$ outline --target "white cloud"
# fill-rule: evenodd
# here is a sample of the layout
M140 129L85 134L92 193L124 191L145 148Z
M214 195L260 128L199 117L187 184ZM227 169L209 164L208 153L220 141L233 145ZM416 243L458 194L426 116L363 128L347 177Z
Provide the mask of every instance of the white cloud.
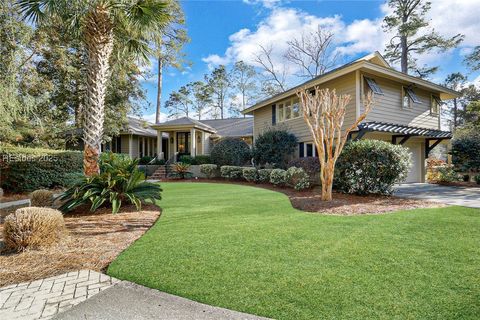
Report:
M391 35L385 33L382 26L384 16L393 11L384 3L379 6L383 16L376 19L361 19L348 23L339 15L322 17L313 15L298 9L273 6L268 16L257 25L255 29L241 29L229 37L230 45L223 55L213 54L204 59L210 67L220 64L226 64L241 60L254 65L254 53L258 52L260 44L267 47L272 44L274 48L273 57L276 64L285 64L283 54L287 46L286 42L303 32L315 30L318 26L331 31L335 34L338 52L347 57L363 53L367 54L377 50L382 52ZM480 0L435 0L428 15L435 30L445 36L453 36L459 33L465 34L465 40L460 46L460 50L463 54L476 45L480 45L480 19L478 19L478 9L480 5ZM419 56L419 64L440 64L447 59L452 57L453 49L443 53L433 52ZM292 73L296 72L295 66L289 66L288 70ZM259 0L243 0L248 3L259 3ZM277 5L281 2L275 1Z
M244 3L251 5L261 5L266 8L269 9L276 7L285 2L286 1L280 0L243 0Z
M141 119L142 119L149 122L154 123L155 123L156 115L156 113L154 113L150 114L142 115ZM161 122L167 121L168 119L168 114L164 113L161 112Z

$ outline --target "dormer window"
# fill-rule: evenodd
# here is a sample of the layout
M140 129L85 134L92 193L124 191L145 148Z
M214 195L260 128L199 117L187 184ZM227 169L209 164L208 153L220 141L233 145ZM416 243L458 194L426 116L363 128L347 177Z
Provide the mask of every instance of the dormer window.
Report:
M412 88L407 87L403 87L403 93L402 104L403 108L410 109L408 108L413 108L413 104L416 103L421 104L421 102L417 95L415 93Z
M370 89L374 94L378 94L383 95L383 92L380 87L376 82L375 80L367 77L365 77L366 83L367 81L368 86Z
M437 96L432 95L431 97L430 114L433 115L438 115L440 110L440 106L442 103L441 99Z

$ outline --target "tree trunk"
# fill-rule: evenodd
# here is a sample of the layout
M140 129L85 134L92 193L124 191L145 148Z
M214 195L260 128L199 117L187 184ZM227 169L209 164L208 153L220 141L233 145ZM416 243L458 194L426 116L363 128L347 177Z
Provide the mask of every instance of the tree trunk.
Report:
M162 92L163 72L163 59L161 55L159 55L158 60L158 68L157 95L156 116L156 124L159 124L161 121L161 96Z
M457 99L456 97L453 101L454 105L454 117L453 126L455 130L457 126L458 116L458 112Z
M99 169L98 160L100 152L100 146L103 133L104 119L104 106L107 84L109 73L109 61L113 48L113 40L112 25L109 16L108 10L105 6L99 5L86 17L86 29L85 42L88 54L87 77L87 84L86 86L87 94L83 118L84 144L84 174L90 176L99 173Z
M408 54L407 41L407 37L405 36L401 36L401 68L402 72L408 74Z

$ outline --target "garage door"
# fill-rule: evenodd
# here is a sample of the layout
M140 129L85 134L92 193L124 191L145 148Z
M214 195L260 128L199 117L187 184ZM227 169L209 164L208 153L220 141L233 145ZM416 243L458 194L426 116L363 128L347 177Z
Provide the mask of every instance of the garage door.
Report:
M408 174L406 181L407 183L422 182L421 175L422 171L422 167L421 158L422 160L421 151L421 145L419 144L413 144L409 145L405 145L409 150L411 154L412 158L412 166Z

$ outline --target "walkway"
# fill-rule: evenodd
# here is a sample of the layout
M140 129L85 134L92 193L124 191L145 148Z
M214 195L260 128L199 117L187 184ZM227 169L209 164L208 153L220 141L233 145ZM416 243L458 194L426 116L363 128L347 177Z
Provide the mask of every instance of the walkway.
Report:
M410 184L402 184L395 187L394 195L399 197L419 199L433 201L452 205L456 205L475 208L480 208L480 187L463 187L445 186L433 184L421 183L414 183Z

